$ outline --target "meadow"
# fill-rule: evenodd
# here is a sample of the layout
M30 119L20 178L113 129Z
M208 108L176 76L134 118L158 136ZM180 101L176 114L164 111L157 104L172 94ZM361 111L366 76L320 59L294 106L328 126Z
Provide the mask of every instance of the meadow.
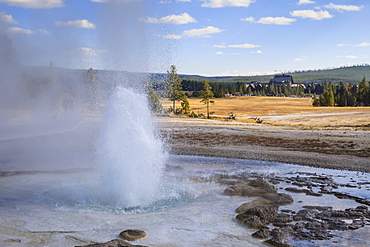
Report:
M232 114L236 115L236 122L255 122L257 117L262 120L264 124L312 127L357 127L370 128L370 107L312 107L312 98L306 97L277 97L255 96L234 96L214 99L214 103L210 105L210 111L213 112L212 117L219 120L225 120ZM197 114L206 114L206 105L200 102L200 98L188 98L191 107L190 111L194 111ZM160 101L166 111L172 106L172 102L167 100ZM178 101L176 106L181 106Z

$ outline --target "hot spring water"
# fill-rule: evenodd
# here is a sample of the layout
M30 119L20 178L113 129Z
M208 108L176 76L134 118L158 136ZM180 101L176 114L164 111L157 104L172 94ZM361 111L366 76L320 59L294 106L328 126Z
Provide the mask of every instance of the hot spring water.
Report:
M146 96L137 93L130 89L119 87L108 102L104 114L104 120L100 139L97 150L98 154L98 170L101 175L101 185L104 189L106 194L119 201L119 203L126 207L146 206L163 197L162 193L163 189L161 184L166 155L164 151L162 141L155 131L153 121L148 106Z

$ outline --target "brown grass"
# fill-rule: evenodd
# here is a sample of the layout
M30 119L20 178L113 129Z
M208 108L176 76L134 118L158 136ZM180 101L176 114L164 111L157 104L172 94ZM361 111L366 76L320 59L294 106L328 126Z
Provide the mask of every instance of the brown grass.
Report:
M221 119L225 119L231 112L237 115L237 121L245 122L256 121L251 118L261 118L266 123L277 125L285 125L309 127L318 126L347 126L370 127L370 107L312 107L312 98L275 97L241 96L239 97L230 97L214 99L215 103L211 105L211 111L214 112L213 117ZM201 113L206 114L206 106L200 102L200 98L189 98L191 110L198 114ZM166 110L173 104L169 101L165 100L161 101ZM181 104L177 103L178 107Z

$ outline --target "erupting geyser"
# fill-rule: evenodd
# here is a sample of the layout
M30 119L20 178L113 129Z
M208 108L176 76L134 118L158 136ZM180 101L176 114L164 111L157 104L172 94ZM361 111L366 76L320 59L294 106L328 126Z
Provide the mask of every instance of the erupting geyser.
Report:
M154 125L151 114L149 110L146 96L137 93L132 89L118 87L107 104L104 114L104 121L100 140L98 144L98 171L101 177L101 183L104 193L124 207L148 206L160 198L161 184L161 179L166 155L164 151L162 141L155 132Z

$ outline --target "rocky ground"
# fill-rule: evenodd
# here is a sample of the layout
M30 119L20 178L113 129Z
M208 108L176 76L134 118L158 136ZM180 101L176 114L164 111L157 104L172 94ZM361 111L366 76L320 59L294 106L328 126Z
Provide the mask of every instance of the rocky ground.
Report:
M370 173L370 132L368 126L356 127L352 126L340 127L278 126L270 124L244 123L231 120L227 121L180 118L159 118L160 133L167 138L170 152L176 154L239 158L286 163L325 168L366 172ZM337 184L332 178L313 174L295 174L289 178L274 177L269 179L270 184L261 179L251 181L249 177L224 177L219 180L230 186L223 193L232 196L251 196L260 198L241 205L236 210L236 218L241 224L257 230L252 236L275 246L289 246L288 242L292 239L298 240L318 240L331 239L334 231L351 231L370 225L369 200L347 194L338 191L342 185ZM279 206L293 204L295 200L289 194L281 193L271 184L279 184L281 180L293 184L284 190L293 193L303 193L309 196L320 197L324 194L331 194L340 199L347 199L355 201L362 206L343 210L337 210L327 206L315 206L305 205L299 212L279 210ZM227 183L233 181L232 185Z
M276 126L269 124L246 123L234 121L226 121L214 120L164 117L157 120L161 134L167 139L170 152L176 154L238 158L278 162L325 168L370 172L370 132L368 127L309 127L287 126Z
M305 205L297 212L290 210L279 210L280 206L296 203L291 195L284 193L280 193L276 187L265 180L260 178L252 180L244 176L233 177L233 182L231 186L226 188L224 193L231 196L242 196L259 197L259 198L241 205L236 210L236 219L242 224L250 228L257 229L251 236L262 240L269 244L276 246L290 246L289 243L293 240L297 242L304 240L306 241L329 240L338 235L338 231L353 231L370 225L370 213L369 209L370 201L365 199L334 191L343 185L337 183L331 177L314 174L299 174L298 176L289 178L275 177L270 179L270 182L276 185L283 181L288 181L293 185L284 189L294 193L304 193L308 196L320 197L324 194L332 194L340 199L348 199L353 200L362 205L352 208L347 208L344 210L336 210L329 206L315 206ZM230 177L225 176L219 180L230 184ZM317 193L313 191L312 187L320 188Z

